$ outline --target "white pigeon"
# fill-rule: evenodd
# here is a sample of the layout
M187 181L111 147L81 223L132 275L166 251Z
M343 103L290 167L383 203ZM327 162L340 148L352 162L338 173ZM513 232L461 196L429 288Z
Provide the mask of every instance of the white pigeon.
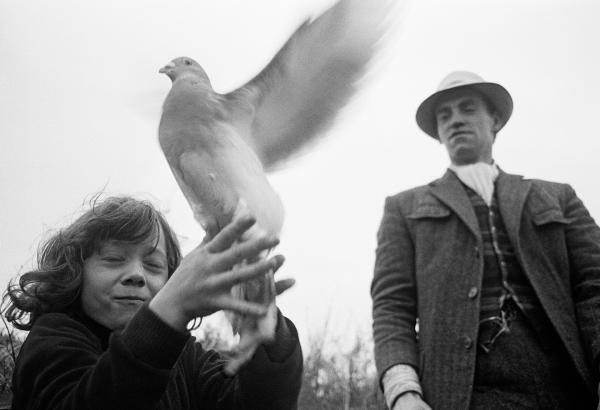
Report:
M186 57L176 58L159 70L172 80L172 87L164 103L159 129L159 141L171 169L197 220L211 237L240 213L250 213L258 220L246 237L262 234L278 236L283 226L284 212L281 200L266 178L265 172L273 169L322 134L333 121L337 112L346 104L356 89L356 83L363 75L385 30L383 23L389 10L389 0L340 0L316 19L306 21L297 29L262 72L246 84L226 95L214 92L206 73L196 61ZM237 352L225 370L232 374L251 357L258 345L273 339L276 324L275 289L272 272L261 281L238 286L235 294L249 300L270 304L269 314L259 320L238 316L232 327L241 334Z

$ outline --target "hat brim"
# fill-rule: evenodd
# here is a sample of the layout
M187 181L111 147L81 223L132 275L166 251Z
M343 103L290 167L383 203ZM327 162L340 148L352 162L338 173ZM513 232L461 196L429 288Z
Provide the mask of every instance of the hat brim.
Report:
M427 134L432 137L439 140L437 129L437 123L434 110L437 103L441 97L451 91L462 89L475 89L484 95L494 107L500 119L500 129L506 124L512 114L513 106L512 98L506 89L497 83L483 82L475 83L465 84L449 88L436 92L423 101L417 109L416 118L417 123L422 130Z

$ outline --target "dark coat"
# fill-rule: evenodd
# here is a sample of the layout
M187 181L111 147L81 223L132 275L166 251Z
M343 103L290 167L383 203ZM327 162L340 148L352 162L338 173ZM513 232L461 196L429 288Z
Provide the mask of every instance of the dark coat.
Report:
M479 290L482 284L483 264L483 245L476 215L464 188L453 172L449 171L441 179L387 198L378 237L374 277L371 290L373 301L373 322L376 363L380 376L391 366L402 363L411 365L418 369L425 400L435 409L466 409L469 405L474 376L480 303L479 297L468 298L469 291L474 287ZM600 230L569 185L529 179L501 172L496 183L496 196L504 223L518 260L584 383L595 397L598 380L598 362L600 351ZM414 329L417 317L419 325L418 337Z
M223 372L224 358L214 351L206 350L187 333L177 331L161 321L145 304L133 317L123 332L113 332L83 315L69 315L62 313L48 313L41 316L35 323L20 351L16 364L13 381L13 410L74 409L155 409L266 410L295 409L301 385L302 371L302 354L294 324L279 313L276 339L270 350L277 344L288 344L283 361L272 360L266 347L260 345L253 358L232 378ZM287 332L282 326L282 320L287 324Z

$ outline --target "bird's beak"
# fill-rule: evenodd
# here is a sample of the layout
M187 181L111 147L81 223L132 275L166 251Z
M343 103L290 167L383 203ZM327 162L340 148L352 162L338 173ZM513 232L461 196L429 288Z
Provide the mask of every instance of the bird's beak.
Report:
M169 62L169 63L165 65L165 66L160 69L159 68L159 73L163 74L167 73L167 71L175 67L175 65L173 62Z

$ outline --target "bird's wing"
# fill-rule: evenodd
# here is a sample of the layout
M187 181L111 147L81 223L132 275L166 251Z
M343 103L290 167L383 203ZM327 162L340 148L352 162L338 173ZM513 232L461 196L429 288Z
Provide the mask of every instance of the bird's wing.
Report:
M263 163L266 170L270 170L313 140L332 123L336 113L349 99L355 90L356 82L363 74L379 40L385 32L384 21L390 8L389 0L341 0L316 19L307 21L298 28L267 66L258 75L245 85L225 96L235 107L249 103L254 106L255 113L250 132L245 134Z

